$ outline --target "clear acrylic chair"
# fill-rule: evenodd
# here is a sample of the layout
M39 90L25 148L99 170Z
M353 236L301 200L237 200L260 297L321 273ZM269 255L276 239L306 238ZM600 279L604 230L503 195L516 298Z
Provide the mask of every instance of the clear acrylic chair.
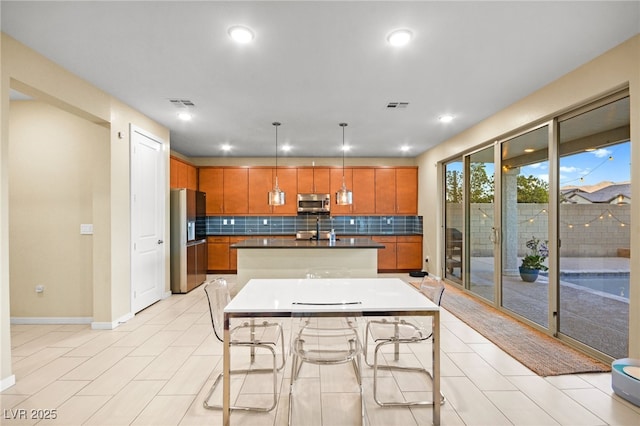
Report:
M361 331L359 326L362 313L350 311L338 317L311 317L303 313L296 313L292 314L291 333L291 345L292 363L289 399L289 425L292 421L294 385L304 364L325 365L352 364L360 394L362 423L364 424L364 400L362 390L361 367L361 357L363 350L360 337ZM307 269L305 276L309 281L309 285L313 285L313 279L325 279L346 278L350 277L350 271L344 267L316 267ZM341 302L336 302L337 306Z
M292 314L291 335L291 377L289 393L289 425L292 421L294 400L294 387L300 375L300 371L305 363L321 366L351 363L360 393L361 409L360 415L364 425L364 403L361 373L361 357L363 350L359 334L358 320L363 313L350 311L339 317L311 317L304 313L296 313Z
M272 355L272 368L252 368L231 370L231 374L273 373L273 399L271 405L264 407L231 405L231 410L242 410L266 412L273 410L277 404L277 373L284 367L285 359L285 352L283 330L280 324L266 321L256 324L254 318L230 328L230 347L249 347L251 364L255 361L256 349L264 349ZM204 289L208 302L211 320L215 336L219 341L223 342L224 309L231 299L226 281L220 277L204 284ZM204 409L222 409L221 405L208 404L210 399L223 376L222 372L217 377L203 402ZM280 353L281 361L278 366L276 350L279 340L281 348Z
M385 318L368 321L365 332L364 354L366 364L374 369L373 386L373 394L375 402L381 407L410 407L433 406L433 401L416 400L412 401L382 401L378 394L378 370L391 370L425 374L425 379L432 383L433 379L431 372L422 367L414 367L389 364L381 364L379 361L381 349L388 345L394 345L393 355L395 363L399 361L400 357L399 345L404 344L411 344L420 343L431 339L433 335L431 330L426 329L421 325L398 317L393 318ZM428 284L423 277L420 287L420 292L439 306L445 289L444 284L440 281L435 285ZM369 361L368 354L369 335L375 343L373 364ZM440 398L440 404L444 404L445 398L441 393Z

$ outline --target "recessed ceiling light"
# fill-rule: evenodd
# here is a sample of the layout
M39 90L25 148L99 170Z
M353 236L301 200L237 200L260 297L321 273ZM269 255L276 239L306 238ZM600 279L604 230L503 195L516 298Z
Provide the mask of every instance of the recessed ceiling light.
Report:
M410 147L408 145L404 145L400 147L401 151L406 152L410 150Z
M412 31L405 29L400 29L392 32L388 35L387 40L392 46L396 46L398 47L403 46L407 44L411 41L412 37Z
M234 26L228 29L228 33L231 38L235 41L239 43L249 43L254 39L254 35L253 31L246 27L240 26Z
M179 112L177 115L177 116L180 120L187 121L188 121L192 119L192 114L188 112Z
M345 152L347 152L351 150L351 147L347 145L345 145L340 149L343 150Z
M526 153L531 153L535 151L535 149L531 148L525 148L524 151Z
M451 115L443 115L439 117L439 121L444 123L448 123L452 121L455 118Z
M282 147L282 151L287 152L288 152L293 148L289 145L285 145L283 146Z
M228 144L223 144L221 147L222 150L225 151L229 151L231 150L231 146Z

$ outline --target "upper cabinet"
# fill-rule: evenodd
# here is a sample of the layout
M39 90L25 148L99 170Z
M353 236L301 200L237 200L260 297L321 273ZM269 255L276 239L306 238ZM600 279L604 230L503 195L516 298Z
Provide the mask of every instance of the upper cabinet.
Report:
M407 215L417 215L418 186L418 172L417 168L396 168L396 214Z
M246 214L248 211L248 194L249 178L248 168L225 168L223 175L223 196L224 200L223 207L224 214L237 215Z
M248 189L249 185L248 172L248 168L222 168L208 167L199 169L199 190L207 193L206 201L207 199L206 211L207 215L214 215L227 214L232 215L243 214L247 214L248 210Z
M321 168L312 167L308 168L297 168L297 193L330 193L330 169L325 167Z
M196 190L198 187L197 173L197 168L194 166L174 157L170 157L170 188L184 188Z
M405 168L380 168L375 170L375 195L376 201L375 210L376 214L405 215L413 215L417 214L417 168L411 167Z
M274 185L273 180L273 171L271 167L267 168L258 167L249 169L248 174L248 214L271 214L271 207L268 203L268 193L272 190Z
M371 168L353 168L353 185L351 189L353 194L352 214L362 215L371 214L375 214L375 206L376 202L375 195L375 169Z
M340 205L336 204L336 192L341 189L343 181L343 175L346 186L349 190L353 191L353 173L352 169L334 168L330 170L330 184L331 206L331 215L348 215L352 213L352 205Z
M284 205L280 206L272 206L271 213L275 215L297 215L297 172L296 168L278 168L277 173L279 185L280 189L284 192L286 201ZM267 202L266 195L264 196L265 202ZM274 179L275 177L275 169L274 171Z
M208 167L199 169L199 190L205 192L206 192L206 215L219 215L224 213L223 183L224 179L223 173L223 169L219 168Z
M282 206L269 206L267 194L274 188L276 170L272 167L201 167L199 171L199 189L207 193L207 215L297 215L297 193L329 193L331 197L331 215L417 215L417 167L353 167L344 169L344 178L347 188L353 192L353 205L342 206L336 205L335 194L342 187L343 168L282 167L277 169L279 188L286 193L286 203Z
M281 206L272 206L268 204L268 193L274 188L275 184L276 170L270 167L257 167L248 169L248 215L270 214L285 215L293 215L297 214L296 198L297 182L296 168L278 168L277 173L279 187L285 194L285 204Z

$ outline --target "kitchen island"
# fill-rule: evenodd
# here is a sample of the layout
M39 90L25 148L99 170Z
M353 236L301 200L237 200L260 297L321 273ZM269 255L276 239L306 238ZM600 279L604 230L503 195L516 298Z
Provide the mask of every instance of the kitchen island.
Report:
M346 268L352 278L369 278L377 276L377 261L378 249L385 248L384 244L379 243L369 238L338 238L334 243L327 240L307 240L259 238L244 240L229 247L237 250L237 284L234 289L234 293L238 291L252 278L304 278L309 268L325 268L329 269Z

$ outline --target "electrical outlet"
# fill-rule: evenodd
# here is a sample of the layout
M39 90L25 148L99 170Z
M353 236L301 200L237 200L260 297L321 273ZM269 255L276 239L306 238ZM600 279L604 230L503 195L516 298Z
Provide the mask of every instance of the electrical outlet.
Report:
M230 224L233 225L235 224L235 220L234 219L230 219Z
M268 225L268 220L266 219L263 220L263 225Z
M228 223L227 219L223 219L223 225L227 225Z
M355 224L355 220L354 219L350 219L350 225L354 225Z

